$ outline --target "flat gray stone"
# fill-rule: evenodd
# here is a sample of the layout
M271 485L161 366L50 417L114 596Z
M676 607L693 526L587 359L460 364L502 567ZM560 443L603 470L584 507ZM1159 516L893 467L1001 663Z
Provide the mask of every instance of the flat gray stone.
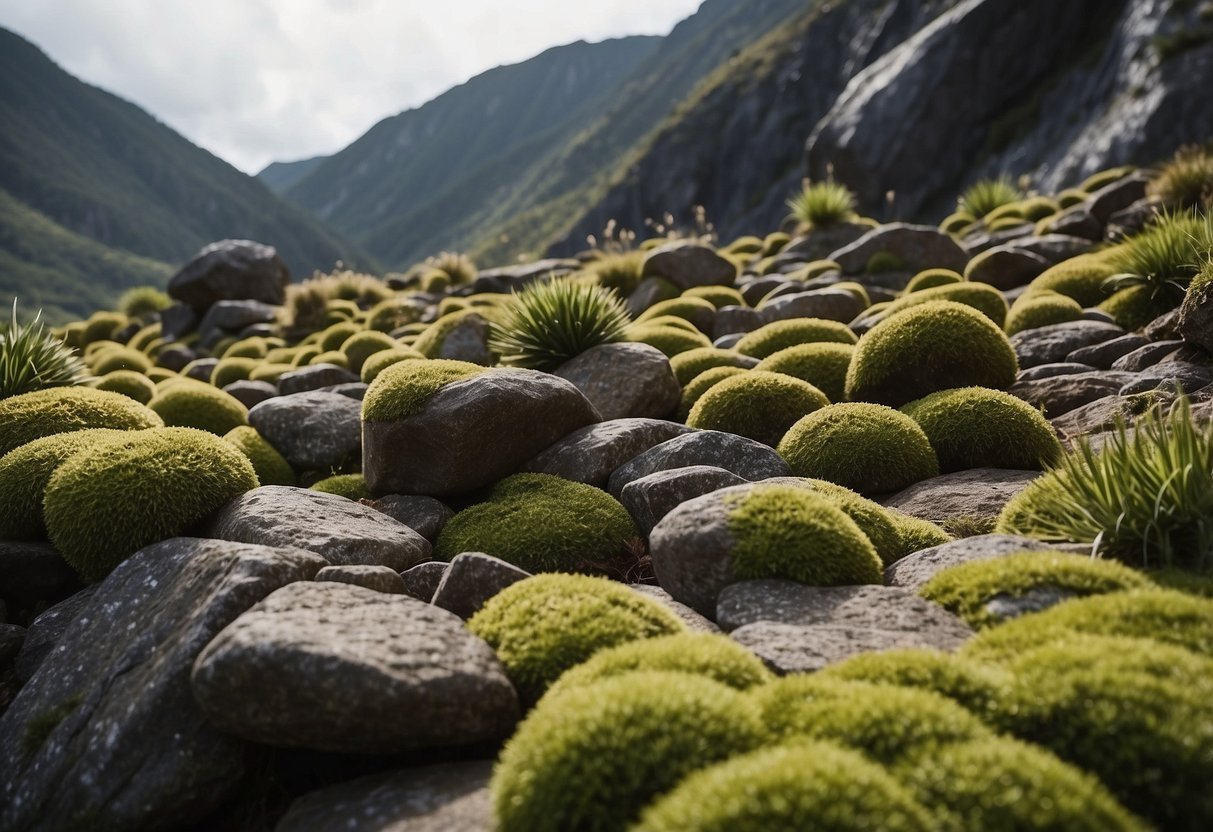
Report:
M1072 375L1084 373L1096 372L1097 368L1090 365L1072 362L1059 362L1040 365L1020 371L1016 378L1017 382L1032 381L1066 375Z
M704 430L681 435L650 448L616 469L610 477L608 491L618 498L627 484L659 471L702 465L723 468L750 482L777 476L788 476L792 473L786 462L770 447L758 442L726 432Z
M1117 338L1077 349L1066 357L1066 361L1090 365L1095 368L1103 370L1110 370L1115 361L1149 343L1143 336L1131 332Z
M1184 345L1184 341L1176 340L1160 341L1142 346L1114 361L1111 368L1118 371L1139 372L1157 364L1164 358L1177 350Z
M242 403L246 408L251 409L262 402L275 397L279 395L277 388L266 381L241 379L227 384L222 389Z
M452 559L433 595L431 604L454 613L464 620L470 619L487 601L509 586L531 576L528 572L503 560L481 552L459 553Z
M744 484L744 478L718 467L700 465L661 471L634 480L623 487L619 499L632 517L642 535L647 537L655 525L671 511L686 501L725 487Z
M656 248L645 257L642 273L643 277L660 277L670 281L683 290L702 285L731 285L737 274L737 267L730 261L722 257L711 247L695 243L673 242Z
M379 565L403 570L430 559L430 543L412 529L369 507L337 495L287 486L264 486L241 495L222 508L208 525L208 533L217 539L276 546L290 546L315 552L334 565Z
M1022 368L1026 368L1068 360L1068 356L1078 349L1120 337L1126 333L1122 328L1114 324L1085 320L1077 320L1020 331L1010 338Z
M690 433L692 429L683 424L653 419L616 419L585 426L575 430L527 462L521 469L526 472L544 473L562 477L566 479L605 488L614 470L643 452L672 438Z
M1012 535L991 534L965 538L922 550L906 557L887 567L885 571L886 584L916 590L940 572L957 565L974 561L988 560L1020 552L1052 550L1058 546L1029 538Z
M599 344L558 367L553 374L570 382L579 389L598 411L602 419L647 418L664 419L673 413L680 401L681 390L667 357L659 350L647 344L632 343Z
M935 648L933 644L925 643L919 634L907 631L877 630L854 627L822 625L805 626L765 621L745 625L733 631L730 637L757 655L769 669L780 675L814 672L830 665L863 653L918 647Z
M303 367L283 373L277 380L277 387L279 394L284 396L314 391L335 385L360 381L359 376L346 368L331 363L321 363Z
M1119 392L1122 387L1136 378L1133 374L1115 371L1097 371L1088 373L1069 374L1028 381L1017 381L1007 391L1037 408L1043 408L1046 417L1055 418L1084 405Z
M736 579L732 554L735 542L728 524L728 513L719 490L685 502L665 516L650 532L650 551L656 576L661 587L675 600L688 606L705 617L715 616L718 594Z
M860 314L865 308L864 304L854 293L841 289L825 288L782 295L763 303L758 309L763 324L797 318L816 318L848 323Z
M218 632L279 586L310 579L325 563L311 552L178 537L144 548L119 565L104 581L0 720L0 828L7 830L46 829L178 829L193 823L229 798L239 788L250 751L243 742L219 731L203 716L190 689L189 674L196 657Z
M886 252L897 256L903 264L904 270L912 274L930 268L947 268L962 274L970 257L952 237L933 226L910 225L903 223L890 223L871 230L854 242L833 252L828 258L840 264L844 274L863 274L871 257L877 253Z
M275 828L275 832L349 832L354 829L388 832L487 832L493 826L489 785L493 764L490 759L403 769L365 777L311 792L295 800Z
M404 495L386 495L371 502L370 507L411 528L432 544L448 520L456 513L440 501L432 497Z
M341 566L326 566L316 574L314 581L331 581L349 584L388 594L405 594L405 583L398 572L386 566L358 565L345 565Z
M1119 418L1130 424L1135 420L1138 407L1133 401L1123 396L1113 394L1069 411L1050 421L1054 428L1069 439L1089 434L1111 430Z
M1118 390L1121 395L1131 395L1161 388L1177 389L1181 387L1186 391L1194 392L1213 384L1213 367L1206 366L1183 361L1167 361L1144 369Z
M274 322L280 309L279 306L255 300L219 300L210 306L198 324L197 328L204 341L212 330L221 330L231 333L237 332L252 324Z
M429 603L432 599L449 565L448 563L439 561L429 561L410 568L401 573L401 577L405 585L405 593L414 598Z
M714 342L726 336L736 336L739 340L741 336L757 329L764 325L764 318L757 310L749 307L733 306L726 306L717 310L713 331Z
M1039 476L1041 472L991 468L978 468L951 473L919 482L880 501L884 505L910 515L935 522L957 517L995 517L1012 498Z
M492 648L465 628L458 616L404 595L390 595L335 582L299 582L276 591L235 620L212 640L196 661L191 678L193 694L212 723L225 732L270 745L353 753L393 753L411 749L457 746L502 739L510 733L519 716L518 698Z
M973 259L966 270L966 278L971 281L990 285L1000 290L1009 290L1026 285L1052 265L1052 261L1039 254L1021 247L1009 244L990 248Z
M336 469L359 457L361 446L361 406L358 401L333 393L313 391L275 397L253 407L248 414L249 423L279 452L296 471L324 471Z

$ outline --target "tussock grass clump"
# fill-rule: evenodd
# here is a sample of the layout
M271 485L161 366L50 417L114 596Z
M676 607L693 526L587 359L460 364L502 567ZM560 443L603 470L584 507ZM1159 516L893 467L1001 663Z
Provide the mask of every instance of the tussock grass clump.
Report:
M1090 545L1094 553L1149 567L1177 565L1207 567L1213 557L1213 434L1195 425L1187 399L1181 397L1167 414L1151 411L1138 418L1130 435L1121 421L1108 442L1097 453L1084 438L1053 468L1009 501L1000 514L997 529L1000 533L1021 534L1047 541L1073 541Z
M1109 264L1124 273L1108 278L1104 288L1115 292L1132 287L1145 287L1151 299L1160 302L1160 308L1173 307L1182 300L1187 287L1213 248L1213 216L1207 216L1195 211L1181 212L1164 212L1154 222L1107 254Z
M856 196L842 184L831 181L825 181L811 184L806 182L800 192L788 200L787 204L790 210L790 216L807 229L820 228L840 223L855 218Z
M1190 209L1202 206L1213 207L1213 151L1199 146L1190 146L1179 149L1173 159L1162 167L1158 175L1148 186L1148 192L1173 208Z
M18 321L16 300L14 302L11 317L7 325L0 333L0 399L44 389L82 384L90 377L84 362L61 340L54 337L41 321L41 312L37 313L33 321L25 326Z
M1022 193L1008 177L1004 177L980 180L967 188L959 199L959 210L979 219L983 218L1000 207L1016 202L1021 198Z
M565 278L532 283L514 295L501 322L493 325L489 346L500 355L502 364L550 371L592 347L622 340L628 323L626 307L616 294L599 286Z
M599 285L608 290L613 290L621 297L627 297L632 293L642 280L645 253L641 251L626 251L628 252L608 253L586 265L586 271L593 276Z

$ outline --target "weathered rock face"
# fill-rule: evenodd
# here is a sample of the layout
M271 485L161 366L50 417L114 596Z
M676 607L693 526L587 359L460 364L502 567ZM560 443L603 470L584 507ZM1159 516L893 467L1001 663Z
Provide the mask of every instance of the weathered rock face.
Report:
M920 551L898 561L887 568L885 574L886 583L893 586L915 589L919 588L940 572L957 565L973 561L992 559L1019 552L1048 550L1056 547L1028 538L1010 535L991 534L961 539Z
M553 374L569 381L580 390L599 412L602 419L647 418L664 419L673 413L679 402L681 389L666 356L654 347L638 343L617 343L593 347L557 368Z
M280 306L285 300L285 287L290 281L290 272L273 247L246 240L221 240L205 247L172 277L168 285L169 296L190 306L199 312L203 312L220 300L251 300Z
M457 615L402 595L391 595L337 582L302 582L282 588L232 622L199 655L192 674L192 688L203 711L214 724L229 733L274 745L360 753L389 753L409 749L463 745L502 738L510 732L519 715L517 695L490 646L471 634Z
M987 468L954 472L919 482L883 500L881 504L910 515L935 522L956 517L995 518L1006 503L1040 475L1040 471L1027 471Z
M253 407L248 414L249 422L286 460L297 471L324 470L335 468L358 458L361 445L361 405L357 400L331 392L313 391L275 397Z
M606 487L611 474L618 467L645 451L672 438L691 432L691 428L678 423L652 419L618 419L600 422L574 431L537 455L523 467L523 471L550 474L599 487Z
M244 774L245 745L211 726L202 715L189 688L189 672L196 657L215 634L272 591L287 584L311 578L326 562L310 552L178 537L150 546L125 561L104 581L0 721L0 827L9 830L46 829L174 829L197 820L229 796Z

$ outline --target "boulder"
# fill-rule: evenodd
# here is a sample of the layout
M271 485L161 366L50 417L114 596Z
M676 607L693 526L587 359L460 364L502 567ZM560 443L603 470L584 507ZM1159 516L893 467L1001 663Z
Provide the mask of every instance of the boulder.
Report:
M412 749L439 748L499 740L508 735L520 716L517 696L492 648L467 630L458 616L404 595L390 595L335 582L300 582L274 592L223 629L198 656L191 677L192 690L204 714L223 732L272 745L353 753L394 753Z
M284 261L279 257L275 248L251 241L226 239L210 244L202 249L170 279L167 290L171 298L188 305L199 313L203 313L220 300L251 300L273 305L282 305L285 300L285 289L290 280L290 273Z
M1042 230L1051 235L1064 235L1085 240L1093 243L1103 239L1104 225L1083 203L1071 207L1052 217L1046 219Z
M456 513L440 501L431 497L402 495L386 495L368 503L370 507L385 514L415 531L432 544L448 520Z
M681 619L691 631L718 634L723 631L712 621L686 605L674 600L672 596L661 587L649 584L630 584L633 590L647 597L660 603Z
M469 552L456 555L450 562L433 594L431 604L454 613L464 620L470 619L488 600L509 586L530 576L530 573L500 559L481 552Z
M699 465L723 468L750 482L777 476L788 476L792 473L786 462L771 448L756 441L725 432L701 430L674 437L650 448L619 467L611 474L608 491L618 498L627 484L656 472Z
M780 675L815 672L829 665L863 653L909 648L940 649L930 638L910 631L870 629L859 627L822 625L797 625L766 621L760 621L740 627L729 634L731 638L757 655L769 669Z
M390 567L366 565L344 565L340 566L327 566L321 569L314 578L315 581L330 581L358 586L375 591L390 594L405 594L405 584L399 573Z
M807 262L828 259L830 254L853 243L872 230L871 225L857 222L839 222L819 228L813 228L802 236L793 239L783 248L775 259L776 265L781 267L785 264Z
M1091 239L1056 233L1052 233L1041 236L1030 236L1018 238L998 247L1031 252L1042 257L1051 265L1059 263L1090 251L1094 245Z
M413 567L401 573L401 577L405 585L405 593L411 597L430 603L449 565L445 562L431 561Z
M1007 502L1040 475L1040 471L1028 471L988 468L980 468L954 472L919 482L881 501L885 506L919 518L936 522L959 517L987 518L996 517Z
M1066 361L1089 365L1094 368L1105 370L1110 369L1115 361L1149 343L1146 338L1134 333L1129 333L1124 335L1105 341L1076 349L1067 356Z
M1011 535L991 534L960 539L914 553L890 565L884 573L887 585L916 590L940 572L963 563L991 559L1026 551L1054 550L1056 546L1029 538Z
M1135 379L1133 374L1113 371L1092 372L1062 375L1028 381L1018 381L1009 388L1008 392L1039 408L1043 408L1047 418L1054 418L1093 401L1118 392L1126 384Z
M545 473L604 488L614 470L643 452L672 438L690 433L692 429L679 423L650 419L631 418L605 421L577 429L539 454L524 465L522 470L526 472Z
M369 507L337 495L287 486L264 486L241 495L222 508L208 525L208 534L216 539L275 546L289 546L314 552L324 557L331 565L366 565L387 566L399 571L428 560L431 554L430 543L412 529Z
M201 339L205 341L213 333L217 331L222 334L238 332L253 324L274 322L281 307L256 300L219 300L208 307L197 327Z
M1106 225L1111 221L1112 215L1129 207L1145 197L1149 178L1144 172L1135 172L1119 179L1096 191L1086 202L1087 209L1102 223Z
M603 420L631 418L665 418L674 412L680 400L681 390L667 357L655 347L639 343L614 343L593 347L560 366L552 373L572 383L598 411Z
M1213 354L1213 285L1206 281L1194 281L1195 285L1186 293L1184 300L1180 307L1176 324L1176 328L1181 338L1188 343Z
M15 670L17 679L23 683L28 682L60 640L64 633L88 603L101 584L93 584L54 605L33 620L28 629L20 653L16 656Z
M931 268L943 268L963 272L970 257L951 236L932 226L913 225L902 223L891 223L873 229L854 242L832 253L828 259L838 262L844 274L853 275L865 273L870 259L876 254L885 253L896 256L902 265L902 270L911 274Z
M657 277L666 279L682 290L703 285L730 285L737 276L737 268L733 263L722 257L711 247L696 243L672 242L656 248L645 257L642 274L644 278Z
M196 657L217 633L273 590L296 581L308 581L325 563L311 552L176 537L147 547L123 562L106 578L0 721L0 828L7 830L48 829L178 829L193 823L224 802L241 785L250 751L243 742L218 730L203 716L190 689L189 674Z
M740 336L753 331L763 326L765 322L761 313L752 308L732 305L718 309L714 324L713 333L714 341L726 336Z
M242 403L246 408L250 409L260 403L279 395L277 388L268 382L257 380L238 380L225 385L222 389Z
M319 363L288 371L279 376L276 382L278 393L284 396L318 390L335 385L358 382L360 377L344 367L328 363Z
M1166 357L1177 351L1184 343L1179 340L1165 340L1144 345L1114 361L1111 367L1112 370L1128 372L1139 372L1157 364Z
M659 471L629 482L621 491L619 499L632 517L642 535L647 537L655 525L671 511L686 501L725 487L744 484L746 479L722 468L704 465L699 465Z
M1077 320L1020 331L1011 337L1011 342L1018 357L1021 368L1029 368L1043 364L1065 361L1070 354L1080 348L1108 341L1126 334L1124 330L1114 324L1085 320Z
M249 423L279 452L296 471L324 471L340 468L358 459L361 445L361 407L358 401L338 394L314 391L275 397L253 407L248 414Z
M1009 290L1026 285L1054 263L1042 255L1021 247L1008 244L988 249L977 256L968 265L965 275L968 280L990 285L1000 290Z
M845 323L849 323L865 309L865 305L854 293L841 289L824 288L781 295L762 304L758 310L763 324L795 318L818 318Z

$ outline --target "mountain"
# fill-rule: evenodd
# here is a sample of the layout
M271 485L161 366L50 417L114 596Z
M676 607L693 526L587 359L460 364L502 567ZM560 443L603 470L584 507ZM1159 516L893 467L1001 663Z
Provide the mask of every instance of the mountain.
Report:
M269 164L255 176L274 192L280 196L317 168L329 157L325 156L317 156L311 158L290 162L274 162Z
M297 276L332 267L336 260L372 267L374 261L302 210L274 195L266 186L195 145L136 106L68 75L31 42L0 28L0 212L0 252L4 291L18 293L27 308L41 303L78 315L112 300L123 287L148 282L163 284L172 268L212 241L227 237L252 238L275 246Z

